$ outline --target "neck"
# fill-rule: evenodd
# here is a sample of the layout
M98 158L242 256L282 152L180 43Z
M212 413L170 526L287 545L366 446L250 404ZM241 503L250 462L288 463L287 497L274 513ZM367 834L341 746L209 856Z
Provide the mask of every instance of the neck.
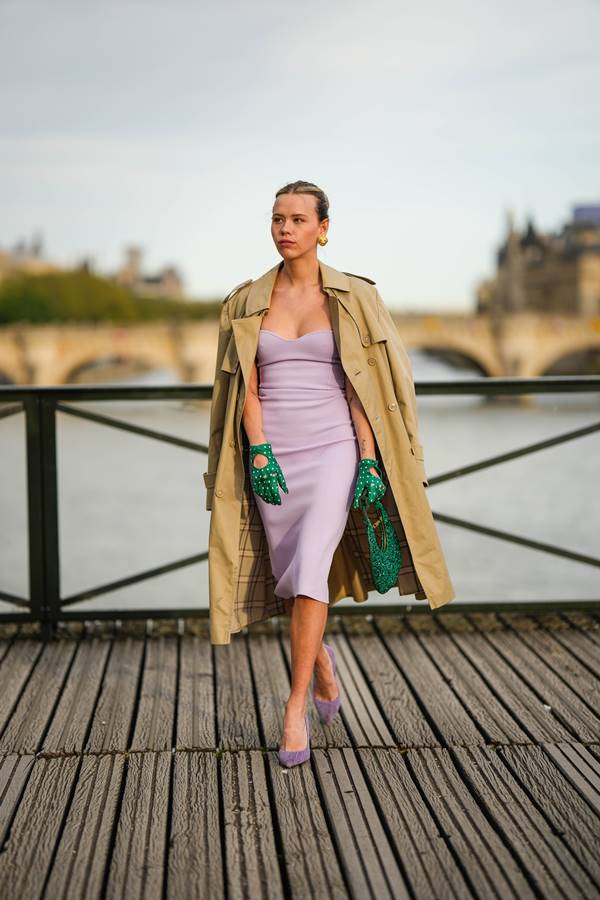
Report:
M280 277L286 279L294 287L301 288L318 285L320 282L320 271L318 259L316 253L291 260L284 260L283 265L280 271Z

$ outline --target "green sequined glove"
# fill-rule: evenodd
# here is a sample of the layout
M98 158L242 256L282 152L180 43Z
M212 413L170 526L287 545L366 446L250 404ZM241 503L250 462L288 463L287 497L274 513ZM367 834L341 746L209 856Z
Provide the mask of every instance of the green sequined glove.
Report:
M250 445L249 451L250 471L251 484L253 489L263 500L274 505L281 505L281 497L279 491L280 486L285 493L289 493L282 470L273 453L270 442L260 444ZM267 464L262 467L254 466L254 457L259 453L269 458Z
M369 471L371 467L375 467L381 473L381 466L378 460L374 459L365 458L360 460L354 495L353 508L359 510L361 496L365 490L367 503L373 503L377 500L381 499L386 490L386 486L381 477L375 475Z

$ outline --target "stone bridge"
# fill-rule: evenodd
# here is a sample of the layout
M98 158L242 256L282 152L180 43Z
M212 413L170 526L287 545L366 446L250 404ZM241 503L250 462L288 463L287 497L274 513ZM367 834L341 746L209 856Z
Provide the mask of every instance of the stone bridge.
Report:
M0 327L0 382L37 385L59 385L71 383L83 369L105 362L125 361L150 369L172 369L183 383L212 384L218 332L217 320L177 323L166 321L128 325L104 323L98 324L17 325ZM519 313L497 320L485 315L451 314L394 314L395 321L407 349L431 350L450 354L463 360L487 376L534 377L544 375L557 362L570 354L594 349L600 351L600 318Z

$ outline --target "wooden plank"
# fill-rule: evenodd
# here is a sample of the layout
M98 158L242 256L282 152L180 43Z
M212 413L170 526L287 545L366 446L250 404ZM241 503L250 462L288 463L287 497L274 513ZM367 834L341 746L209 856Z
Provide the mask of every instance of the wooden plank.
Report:
M216 714L217 718L219 747L224 750L257 749L262 745L260 734L248 655L246 638L235 638L229 645L215 645L213 649L215 664L216 694Z
M220 799L219 792L218 761L216 753L190 752L175 752L172 791L172 814L169 837L168 874L166 896L174 898L191 897L218 899L225 897L221 843ZM229 817L230 811L226 808L224 816Z
M580 794L595 813L600 817L600 761L597 753L593 753L593 748L587 749L582 744L573 744L561 743L556 745L545 743L541 745L546 754L550 757L554 764Z
M387 617L376 617L375 622L383 643L401 674L419 708L422 725L399 735L399 743L406 747L430 747L439 746L441 740L450 744L459 743L479 744L483 740L476 726L437 667L434 659L428 650L427 643L415 634L410 622L402 623ZM391 697L386 704L386 714L396 706L397 701ZM401 715L403 707L396 711L396 716ZM430 621L427 625L435 624Z
M472 723L471 737L473 745L485 745L492 742L497 743L526 742L528 737L511 713L499 699L464 652L464 648L456 638L457 634L463 635L463 640L468 641L467 635L476 633L472 626L464 616L463 626L460 630L455 627L450 631L445 628L446 620L440 621L440 626L420 636L420 640L439 669L443 680L454 694ZM450 733L447 737L447 743L451 745L455 743ZM464 744L465 740L457 742Z
M176 702L177 653L178 655L177 638L171 637L146 638L146 647L140 694L137 704L134 733L131 740L131 751L162 750L171 750L173 743L173 732Z
M284 897L274 833L274 826L268 793L263 754L257 751L225 753L221 756L221 767L223 800L226 813L224 821L224 843L227 898L231 900L240 900Z
M277 749L281 741L284 711L290 690L290 684L284 652L279 636L275 634L258 634L248 641L248 653L256 691L256 704L264 746L269 749Z
M13 642L9 640L4 640L0 639L0 683L3 683L4 678L10 670L6 668L3 669L3 663L10 651ZM3 707L2 702L4 698L0 697L0 715Z
M82 753L90 726L95 716L95 706L102 683L103 674L111 647L109 642L96 639L78 641L76 655L62 691L48 731L44 737L41 748L45 752Z
M564 628L550 631L539 627L534 618L521 617L517 633L520 639L536 657L540 659L544 667L550 668L560 683L566 680L569 690L573 691L583 703L593 711L600 712L600 679L596 674L600 667L600 648L588 640L586 636L573 628ZM596 714L595 719L600 727L600 717ZM600 729L596 737L600 737Z
M106 893L108 897L141 898L150 900L162 898L167 834L167 817L169 804L171 751L128 753L124 790L120 809L114 849L110 858Z
M564 674L569 680L569 684L555 670L550 661L550 649L542 644L551 638L534 626L528 631L528 618L521 617L518 632L508 628L488 633L487 637L492 645L503 658L518 674L523 683L527 684L537 698L537 705L548 705L555 719L563 725L567 733L579 740L590 741L600 738L600 719L580 698L577 691L571 687L570 682L577 672L579 679L579 690L585 689L581 682L590 679L587 672L570 659L570 672ZM566 667L565 655L560 646L556 644L556 655L561 657L562 665Z
M312 767L308 764L303 764L292 770L287 770L279 764L275 753L268 753L266 757L268 775L273 788L274 809L280 841L285 877L284 885L286 896L298 897L337 898L344 900L348 897L345 881L336 855L335 848L320 800Z
M19 703L26 685L43 651L43 644L38 641L20 639L5 643L0 666L0 724L0 752L11 753L10 741L3 739L8 724Z
M135 719L138 689L141 677L145 642L143 638L139 639L123 636L110 641L111 652L107 662L95 708L94 717L84 750L91 753L125 751L129 748L130 736Z
M0 752L14 752L22 754L34 753L40 748L44 735L53 716L53 711L64 689L72 661L77 649L76 641L58 641L40 645L27 641L24 647L16 640L14 662L19 670L16 681L9 677L9 691L13 696L5 702L5 727L0 740ZM12 649L2 666L9 665L9 673L12 666ZM15 693L15 685L21 682L22 690L18 697ZM29 679L22 681L28 668ZM0 696L4 693L4 681L3 686ZM9 704L13 705L9 714Z
M0 757L0 850L3 849L9 833L10 828L35 760L33 755L20 755L12 753Z
M548 754L540 747L504 747L499 750L500 757L550 824L555 834L559 836L582 868L596 884L600 884L600 856L599 852L600 816L591 809L582 797L587 794L584 777L580 774L577 790L564 775L560 764L555 763L554 745L548 745L552 751ZM585 747L578 745L581 752L585 755ZM570 760L567 765L575 767ZM600 796L596 788L596 799ZM570 745L561 745L568 749Z
M569 610L567 606L561 613L561 617L573 627L579 629L586 634L590 641L595 644L600 644L600 621L595 617L583 611L575 610Z
M438 745L438 741L420 707L413 691L371 623L361 618L350 620L344 623L344 630L351 648L365 674L371 692L377 699L395 742L403 747L425 746L434 747ZM400 635L404 632L405 626L397 622Z
M600 712L600 699L599 680L596 673L600 670L600 645L590 639L588 633L582 632L574 628L563 634L554 634L555 639L570 655L575 658L591 677L588 683L595 686L593 690L586 690L586 701L596 713Z
M338 672L337 680L342 700L340 712L329 726L323 725L320 720L312 699L312 680L307 694L311 733L311 746L323 748L331 746L349 746L351 742L349 734L345 724L348 715L353 716L352 705L354 701L361 703L359 699L354 693L351 685L346 676L345 668L343 666ZM291 673L291 643L288 631L283 630L281 641L283 646L288 669ZM333 633L326 636L326 642L335 647ZM288 695L289 693L289 676L288 678ZM283 723L283 714L282 716L281 728Z
M455 747L451 753L475 795L493 822L495 829L520 865L537 892L545 897L596 897L596 889L587 873L505 764L499 753L485 748L469 748Z
M79 898L83 900L94 900L103 896L104 877L112 852L112 837L120 799L125 767L125 754L106 754L101 756L91 755L83 757L77 776L73 798L67 813L44 895L50 898L60 897Z
M556 718L539 697L521 677L521 671L508 663L491 640L491 629L481 633L477 629L475 633L460 634L453 631L453 638L464 657L469 662L495 698L497 703L502 705L518 724L532 742L565 740L571 738L570 734ZM468 618L475 623L483 617L473 614ZM495 627L504 630L504 626L496 621ZM440 617L440 625L445 628L444 617Z
M176 733L176 749L212 749L216 747L215 701L214 678L211 647L210 642L198 636L185 634L181 638Z
M462 861L454 858L447 842L422 795L418 784L414 781L406 762L407 754L404 750L386 749L362 749L356 752L361 761L370 790L379 808L381 818L414 897L461 898L472 896L462 871Z
M74 756L36 759L27 782L8 835L0 854L0 883L3 897L33 899L41 896L52 861L79 768L79 758Z
M348 748L332 749L325 751L317 749L312 754L332 836L350 896L378 900L385 898L405 898L410 896L399 865L382 823L378 816L373 800L356 759L354 750Z
M461 868L474 896L478 898L515 898L522 900L536 896L529 886L525 870L518 863L483 811L477 797L456 767L451 752L445 748L425 749L407 751L406 758L413 778L438 824L440 835L447 841L450 852ZM472 747L469 752L485 761L483 748Z
M395 746L396 740L380 708L381 699L377 693L382 675L391 677L398 692L402 692L393 662L373 633L372 626L368 625L370 637L349 639L342 633L331 636L328 641L336 653L336 674L342 702L338 718L342 718L354 746ZM329 729L337 746L347 746L348 740L340 741L333 729L334 721ZM369 654L367 647L373 648L373 653ZM370 667L366 663L369 655ZM354 629L348 628L351 635ZM375 657L380 661L375 663Z

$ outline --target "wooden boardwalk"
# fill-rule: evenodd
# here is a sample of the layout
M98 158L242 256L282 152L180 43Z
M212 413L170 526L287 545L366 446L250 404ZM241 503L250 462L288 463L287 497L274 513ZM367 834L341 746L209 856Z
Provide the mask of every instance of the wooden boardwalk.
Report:
M330 898L600 898L600 615L573 611L559 614L459 614L364 617L331 614L327 635L337 654L343 711L331 728L321 727L311 702L312 754L310 762L289 771L280 767L276 755L289 679L289 640L285 623L274 620L235 638L228 647L210 647L204 621L137 623L87 623L63 628L57 640L44 645L18 626L3 626L0 644L0 896L5 900L44 898Z

